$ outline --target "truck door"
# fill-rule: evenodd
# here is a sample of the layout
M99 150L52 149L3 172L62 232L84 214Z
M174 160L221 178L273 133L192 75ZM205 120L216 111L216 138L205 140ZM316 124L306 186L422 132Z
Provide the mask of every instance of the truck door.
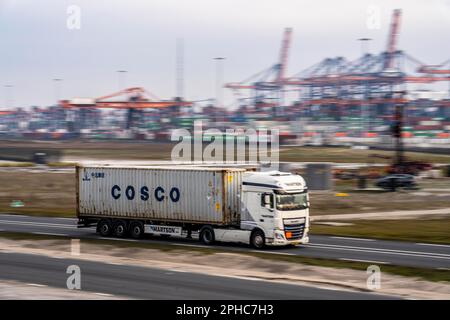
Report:
M275 212L274 207L274 196L272 192L245 192L244 197L245 204L247 209L246 215L243 215L243 220L248 221L248 225L252 225L254 227L258 227L262 229L267 237L273 237L274 221Z
M275 212L275 198L273 192L263 192L259 194L260 202L259 200L260 206L260 210L261 214L258 225L262 226L264 231L265 231L266 237L273 237L274 222Z

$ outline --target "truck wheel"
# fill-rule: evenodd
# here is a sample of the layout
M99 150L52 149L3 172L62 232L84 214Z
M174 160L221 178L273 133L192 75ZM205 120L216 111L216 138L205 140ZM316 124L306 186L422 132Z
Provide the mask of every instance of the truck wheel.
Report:
M254 248L258 249L262 249L265 245L265 237L264 233L260 230L256 230L252 232L250 239L250 243Z
M135 239L141 239L144 233L144 227L143 223L139 222L132 222L130 226L130 233L131 237Z
M101 220L98 224L98 232L99 232L101 236L106 237L111 235L112 231L111 225L109 221L105 219L103 220Z
M123 238L126 237L127 233L127 225L125 221L120 220L114 224L114 235L119 238Z
M215 239L214 231L212 227L208 226L204 227L203 227L200 232L200 236L199 237L201 242L206 245L210 245L214 243Z

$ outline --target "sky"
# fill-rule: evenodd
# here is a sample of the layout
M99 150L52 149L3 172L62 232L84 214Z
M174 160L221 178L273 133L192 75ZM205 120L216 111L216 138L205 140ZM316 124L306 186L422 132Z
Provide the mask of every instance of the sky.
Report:
M352 61L361 55L361 45L356 39L363 37L372 38L368 50L373 53L385 51L392 9L402 8L402 18L398 47L427 64L438 64L450 58L450 0L433 0L429 1L403 0L307 1L293 0L105 0L0 0L0 90L0 108L11 107L45 106L53 104L57 98L98 97L117 91L120 86L141 86L165 100L176 96L176 38L182 38L184 45L184 97L190 101L216 97L216 73L214 57L223 57L223 82L240 81L276 63L278 59L283 29L287 27L293 28L292 43L287 66L287 75L293 75L327 57L343 56ZM225 105L233 103L233 94L225 89ZM126 76L121 78L116 70L127 70ZM73 8L79 10L79 15L74 14ZM64 79L56 84L54 78Z

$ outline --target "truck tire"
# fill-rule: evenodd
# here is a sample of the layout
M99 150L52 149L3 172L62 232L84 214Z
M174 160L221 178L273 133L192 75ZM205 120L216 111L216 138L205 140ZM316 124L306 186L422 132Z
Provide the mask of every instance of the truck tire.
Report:
M111 224L109 220L104 219L99 222L97 227L98 229L99 234L104 237L110 236L112 232L112 229Z
M131 237L135 239L139 239L143 237L144 231L144 224L138 221L134 221L136 222L132 222L130 226L130 233Z
M212 227L210 226L204 226L200 231L200 233L199 238L202 243L206 245L211 245L214 243L215 239L214 231Z
M259 230L254 230L256 231L253 231L250 237L250 242L251 246L257 249L261 249L264 248L265 244L265 236L263 231Z
M120 220L114 223L114 235L119 238L124 238L127 236L128 232L128 227L126 222L122 220Z

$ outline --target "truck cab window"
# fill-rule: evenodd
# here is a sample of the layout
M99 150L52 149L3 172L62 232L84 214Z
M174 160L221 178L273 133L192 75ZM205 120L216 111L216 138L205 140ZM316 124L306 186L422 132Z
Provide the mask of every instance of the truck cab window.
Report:
M269 209L273 209L274 207L274 197L272 193L265 193L261 194L261 206Z
M277 210L287 211L288 210L301 210L309 208L309 203L308 194L303 192L302 193L282 194L277 194L276 197L276 202Z

